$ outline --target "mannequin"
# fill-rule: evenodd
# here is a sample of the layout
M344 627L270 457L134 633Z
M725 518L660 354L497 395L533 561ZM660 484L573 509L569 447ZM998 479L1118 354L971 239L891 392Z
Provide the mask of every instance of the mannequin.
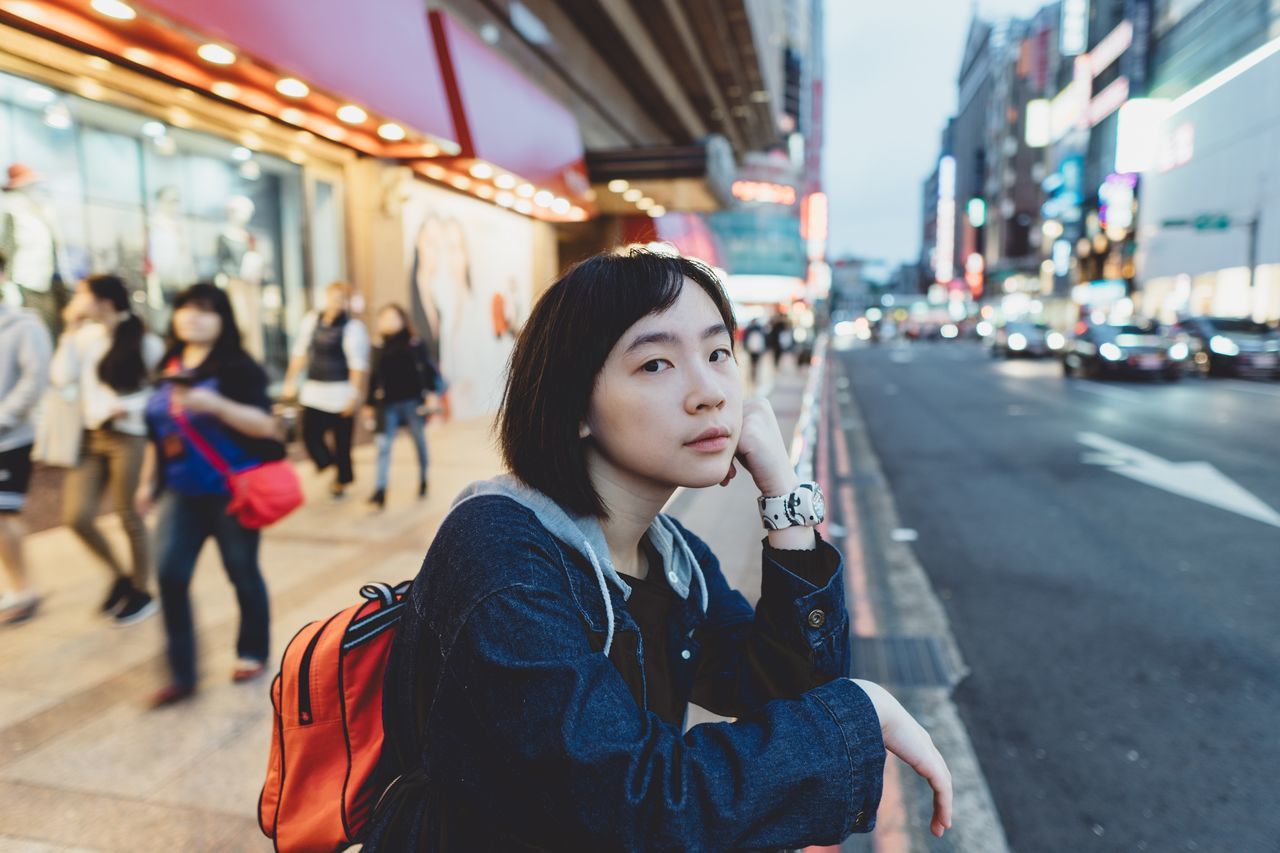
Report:
M189 244L186 225L181 218L182 198L177 186L167 185L157 190L147 224L148 273L146 277L148 304L155 317L166 316L176 292L196 282L197 278L193 256Z
M248 227L255 210L254 202L245 195L231 196L226 205L227 221L217 239L216 254L218 268L215 283L227 292L241 332L245 350L261 363L264 357L264 345L261 312L261 288L265 265L263 257L256 249L256 242Z
M38 313L55 336L60 331L61 323L60 315L64 300L57 262L57 238L53 217L38 188L44 179L26 164L16 163L8 168L8 182L3 186L4 198L3 215L0 219L0 248L9 259L10 278L18 287L24 304Z

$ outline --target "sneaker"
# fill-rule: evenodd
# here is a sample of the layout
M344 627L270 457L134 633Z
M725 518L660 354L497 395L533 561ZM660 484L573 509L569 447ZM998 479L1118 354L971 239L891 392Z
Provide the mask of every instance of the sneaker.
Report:
M386 497L384 489L377 489L371 496L369 499L369 503L376 506L380 509L385 507Z
M259 660L244 658L238 659L232 674L232 682L239 683L249 681L258 677L264 673L266 669L266 663Z
M330 496L333 501L338 502L344 500L346 496L346 489L345 485L338 484L334 483L330 489Z
M157 603L152 596L145 592L133 591L121 609L119 609L114 618L115 625L120 627L131 625L144 620L154 614L158 608Z
M100 608L101 612L105 615L113 614L123 605L134 590L130 580L126 578L118 578L110 589L108 596Z
M189 699L194 695L195 691L194 687L171 683L153 694L149 701L149 707L154 710L173 705Z
M39 595L33 592L26 592L21 594L7 593L0 597L0 625L14 625L31 619L35 614L41 600Z

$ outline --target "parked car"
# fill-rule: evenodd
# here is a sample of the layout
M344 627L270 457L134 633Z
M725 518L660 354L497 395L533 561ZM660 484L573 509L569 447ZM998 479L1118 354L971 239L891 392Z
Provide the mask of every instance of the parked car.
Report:
M1094 378L1106 376L1127 375L1149 376L1174 381L1180 378L1190 353L1189 345L1164 335L1157 326L1146 324L1097 324L1083 327L1066 347L1063 356L1063 368L1065 376L1081 375Z
M1280 330L1248 318L1192 317L1180 321L1178 328L1185 333L1193 349L1196 364L1205 372L1212 375L1263 375L1280 379Z
M1021 321L1010 321L997 328L989 339L992 356L1008 358L1021 357L1049 357L1062 350L1067 342L1062 334L1054 331L1044 324Z

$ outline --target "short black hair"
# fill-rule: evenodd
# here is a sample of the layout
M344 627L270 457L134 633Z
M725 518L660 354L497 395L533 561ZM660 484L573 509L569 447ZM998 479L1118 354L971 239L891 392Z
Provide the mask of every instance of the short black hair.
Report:
M627 329L646 316L666 310L676 302L687 278L702 288L714 302L731 337L736 329L731 304L715 272L696 260L634 248L592 256L571 267L540 297L521 331L511 356L498 424L499 441L505 463L513 474L575 514L605 518L608 512L590 480L579 427L586 416L595 381L611 350Z

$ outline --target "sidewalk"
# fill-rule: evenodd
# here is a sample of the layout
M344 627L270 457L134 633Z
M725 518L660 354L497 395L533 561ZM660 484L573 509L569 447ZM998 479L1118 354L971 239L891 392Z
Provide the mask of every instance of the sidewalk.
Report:
M38 619L0 634L0 853L59 851L248 851L272 849L257 827L256 806L267 753L270 709L266 679L245 686L229 683L237 607L213 546L205 548L193 586L202 666L201 690L194 702L161 711L144 711L145 698L164 681L163 638L159 617L119 630L94 614L108 579L66 528L56 527L30 536L27 553L36 579L47 594ZM403 435L397 443L387 510L378 513L364 503L372 483L374 448L366 444L355 451L357 483L346 502L332 503L327 496L328 480L301 466L308 504L264 536L262 558L273 607L273 656L303 624L353 603L359 585L370 580L398 581L415 575L433 534L454 495L468 483L500 472L487 421L431 425L431 496L418 502L410 442ZM760 526L750 477L738 476L729 487L677 493L668 509L712 545L730 582L753 601L758 597ZM809 373L786 361L778 377L765 366L760 390L767 393L790 440ZM123 548L123 537L112 518L101 520L113 544ZM874 849L864 835L845 843L848 852ZM888 800L881 819L901 827ZM694 712L691 722L709 718Z

